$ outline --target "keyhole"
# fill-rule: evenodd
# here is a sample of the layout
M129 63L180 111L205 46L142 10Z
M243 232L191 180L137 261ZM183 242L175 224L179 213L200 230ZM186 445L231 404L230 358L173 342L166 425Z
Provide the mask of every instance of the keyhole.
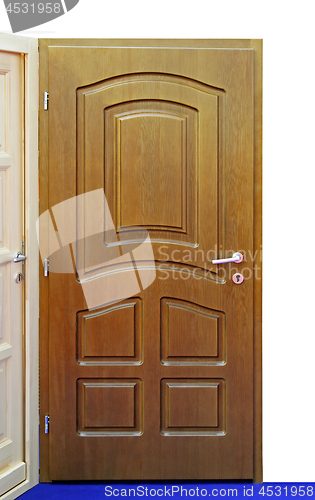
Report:
M237 284L241 284L244 280L243 275L240 273L235 273L232 278L234 283Z
M22 279L23 279L23 275L20 273L19 273L15 275L15 282L17 283L21 283Z

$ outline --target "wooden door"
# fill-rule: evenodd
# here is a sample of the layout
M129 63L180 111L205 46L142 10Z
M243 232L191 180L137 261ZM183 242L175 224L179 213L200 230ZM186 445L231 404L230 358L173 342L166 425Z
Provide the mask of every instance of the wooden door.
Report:
M38 245L35 228L35 224L38 216L38 39L12 35L0 34L0 497L9 500L14 499L38 483L38 289ZM14 262L17 252L23 250L23 240L26 262ZM25 278L17 283L15 280L18 273L23 273Z
M41 109L41 257L50 259L49 277L42 277L42 382L41 423L49 415L49 434L42 434L42 480L118 479L259 479L261 472L259 442L259 345L254 343L254 318L259 306L254 303L254 290L260 290L253 262L259 239L259 202L255 196L260 189L259 174L254 184L255 158L259 160L259 131L253 125L259 122L259 94L254 87L255 57L260 57L260 42L226 42L48 41L40 42L41 92L49 92L49 110ZM211 260L230 256L236 251L245 256L242 263L216 265ZM245 278L242 284L233 283L233 275L241 272ZM257 377L258 396L254 394L254 373Z
M22 119L23 99L23 80L24 76L23 57L19 54L7 52L0 52L0 496L26 479L26 469L24 459L23 430L24 426L23 403L24 384L23 375L23 323L22 319L23 281L16 283L16 276L22 273L22 263L13 263L17 252L22 250L23 229L23 141L22 137L23 125Z

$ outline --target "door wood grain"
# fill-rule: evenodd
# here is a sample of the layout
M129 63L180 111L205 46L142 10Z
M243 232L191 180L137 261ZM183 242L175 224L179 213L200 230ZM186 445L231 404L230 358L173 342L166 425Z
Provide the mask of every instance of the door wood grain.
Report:
M50 246L57 242L51 255L50 277L41 279L41 421L50 414L50 433L41 438L41 480L160 479L262 479L261 456L261 276L254 273L261 270L261 41L242 40L113 41L106 40L40 40L40 92L49 91L49 111L40 110L40 213L51 216ZM237 251L244 253L242 264L213 265L211 261ZM78 201L89 192L97 200L98 192L103 192L106 200L93 211ZM104 281L104 294L95 296L90 290L100 276ZM245 280L239 287L231 281L234 272L243 272ZM77 200L74 217L70 207L73 200ZM148 258L148 248L152 248L153 261Z

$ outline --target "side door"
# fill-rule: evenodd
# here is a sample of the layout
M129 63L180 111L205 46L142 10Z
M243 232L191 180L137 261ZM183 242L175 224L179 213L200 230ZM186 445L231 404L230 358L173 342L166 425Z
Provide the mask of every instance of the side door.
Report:
M42 424L49 415L49 433L42 438L43 479L57 480L96 479L256 479L260 477L259 424L260 401L254 394L254 375L260 374L259 349L254 342L255 303L254 299L255 277L255 190L261 186L254 176L259 134L254 125L259 96L254 87L255 53L260 54L259 44L233 43L186 41L167 42L63 41L50 40L40 42L41 91L50 93L48 110L41 109L42 146L41 171L42 214L40 219L41 255L48 276L41 278L43 330L42 362L43 384Z
M0 52L0 107L1 111L0 122L0 255L1 324L0 345L0 393L1 397L0 412L0 461L3 472L7 471L6 480L0 479L1 494L25 479L25 471L23 433L23 342L22 309L23 286L22 273L23 262L13 262L17 251L22 251L22 240L24 242L23 219L23 186L22 115L21 111L23 107L22 85L22 62L20 54Z
M38 71L36 62L37 48L37 40L0 34L0 494L1 498L12 499L23 493L38 482L38 380L38 288L37 284L38 248L36 241L35 221L38 209L36 201L37 193L37 120L36 111L38 96L37 88L35 84Z

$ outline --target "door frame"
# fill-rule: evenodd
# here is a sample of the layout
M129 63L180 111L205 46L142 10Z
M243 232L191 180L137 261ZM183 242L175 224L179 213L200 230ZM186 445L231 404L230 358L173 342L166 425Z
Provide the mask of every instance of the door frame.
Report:
M38 246L35 228L38 215L38 39L4 34L0 34L0 50L24 55L25 66L24 81L24 176L25 250L27 257L25 264L25 282L23 311L24 325L24 449L26 468L26 479L21 483L0 497L7 500L14 499L34 486L38 483L38 364L38 320L39 316L38 299Z
M254 202L254 249L253 264L258 271L259 279L254 279L254 322L253 341L254 377L254 455L253 459L254 467L254 482L262 482L262 279L262 264L261 260L262 238L262 40L238 39L225 40L217 39L162 39L158 40L142 39L39 39L39 62L40 66L39 83L40 106L39 111L39 143L40 147L39 176L40 193L39 206L40 215L49 209L48 198L49 171L48 164L48 114L43 108L43 96L45 91L49 92L48 85L48 46L92 46L147 47L198 47L213 48L252 49L254 53ZM40 398L41 403L40 428L40 482L50 482L49 467L49 435L44 433L44 421L45 415L49 415L49 380L48 376L49 360L48 303L48 281L44 277L42 265L39 280L40 292Z

